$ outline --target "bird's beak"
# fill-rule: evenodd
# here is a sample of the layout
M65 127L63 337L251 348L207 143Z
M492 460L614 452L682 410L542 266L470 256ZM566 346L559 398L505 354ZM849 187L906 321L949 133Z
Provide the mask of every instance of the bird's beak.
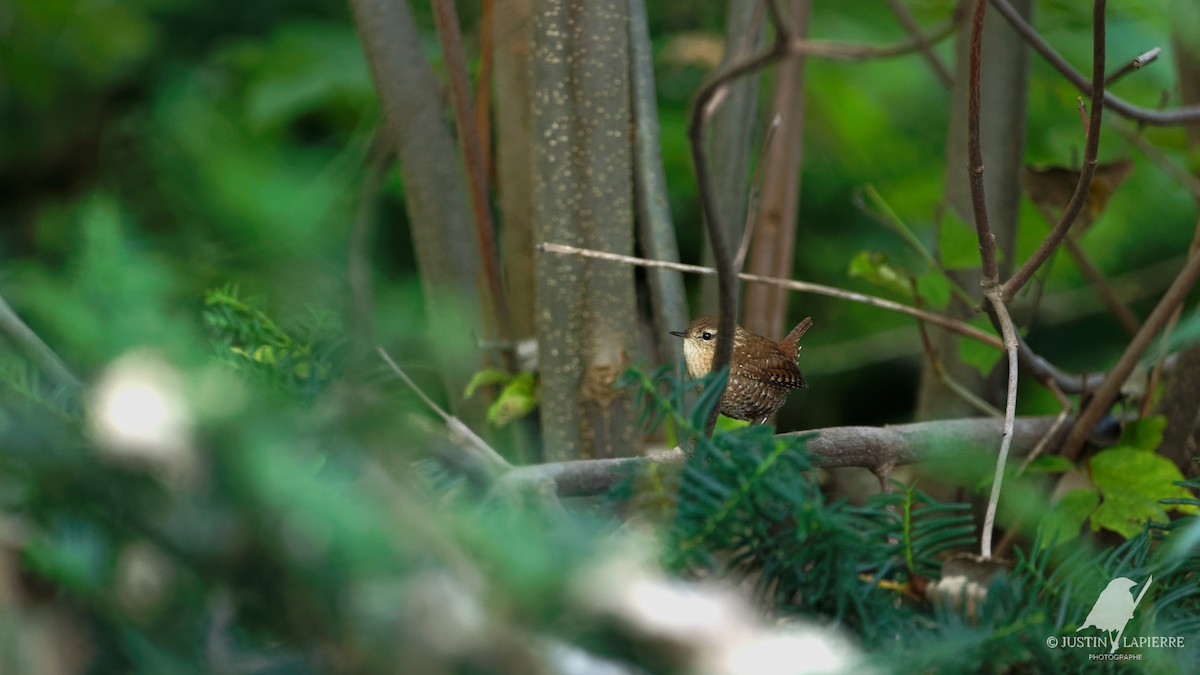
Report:
M675 331L670 331L669 333L674 336L681 337L681 338L686 337L686 333L685 332Z

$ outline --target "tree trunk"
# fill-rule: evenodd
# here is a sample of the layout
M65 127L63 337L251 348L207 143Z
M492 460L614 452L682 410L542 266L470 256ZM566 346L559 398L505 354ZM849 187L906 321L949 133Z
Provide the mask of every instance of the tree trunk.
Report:
M747 263L748 273L789 279L792 274L799 203L803 140L805 95L803 58L794 56L781 61L776 74L771 117L778 115L781 121L773 141L762 161L762 181L761 202ZM782 338L790 327L786 325L789 293L781 288L760 284L750 284L745 287L744 319L743 325L749 330L777 340ZM797 36L805 37L812 3L808 0L791 0L790 13Z
M441 89L421 49L422 41L405 0L351 0L351 7L368 58L390 140L396 148L428 319L430 345L437 345L436 353L452 412L474 429L483 429L484 407L479 399L464 400L464 387L483 365L478 342L481 336L481 289L480 260L456 145L446 125Z
M633 249L632 120L630 113L628 0L599 0L583 3L560 0L543 0L535 18L532 114L534 137L534 224L538 239L629 255ZM544 454L548 461L632 454L636 449L638 434L631 392L611 388L636 352L636 303L632 268L617 263L569 256L540 255L537 259L538 334Z

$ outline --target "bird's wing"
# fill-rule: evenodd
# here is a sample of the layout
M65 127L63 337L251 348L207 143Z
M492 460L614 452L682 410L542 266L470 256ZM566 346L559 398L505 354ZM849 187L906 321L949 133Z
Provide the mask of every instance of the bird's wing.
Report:
M773 385L793 389L806 388L806 384L802 373L796 363L780 351L776 350L769 350L755 365L753 371L744 371L757 373L753 378Z

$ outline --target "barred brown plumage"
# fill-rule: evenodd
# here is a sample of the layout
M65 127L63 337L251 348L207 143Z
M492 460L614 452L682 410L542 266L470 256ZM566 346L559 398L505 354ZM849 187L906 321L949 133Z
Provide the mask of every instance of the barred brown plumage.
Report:
M798 341L813 322L810 317L804 319L779 343L736 326L732 361L727 388L720 402L720 412L728 417L741 420L764 421L782 407L790 390L806 388L804 377L797 364L799 348ZM703 316L694 320L685 332L671 331L672 335L684 338L684 352L689 374L694 378L702 377L711 371L715 349L718 323L715 317Z

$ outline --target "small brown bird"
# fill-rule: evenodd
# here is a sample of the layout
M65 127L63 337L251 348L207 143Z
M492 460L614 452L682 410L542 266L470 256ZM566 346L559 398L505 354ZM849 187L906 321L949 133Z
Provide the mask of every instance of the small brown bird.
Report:
M782 407L790 390L806 388L804 377L797 364L799 348L798 341L813 323L809 316L791 330L784 340L779 343L736 326L732 360L727 387L720 402L719 412L734 419L763 422ZM672 335L684 338L684 352L689 374L694 378L703 377L711 371L715 352L718 321L716 317L703 316L694 320L685 332L671 331Z

